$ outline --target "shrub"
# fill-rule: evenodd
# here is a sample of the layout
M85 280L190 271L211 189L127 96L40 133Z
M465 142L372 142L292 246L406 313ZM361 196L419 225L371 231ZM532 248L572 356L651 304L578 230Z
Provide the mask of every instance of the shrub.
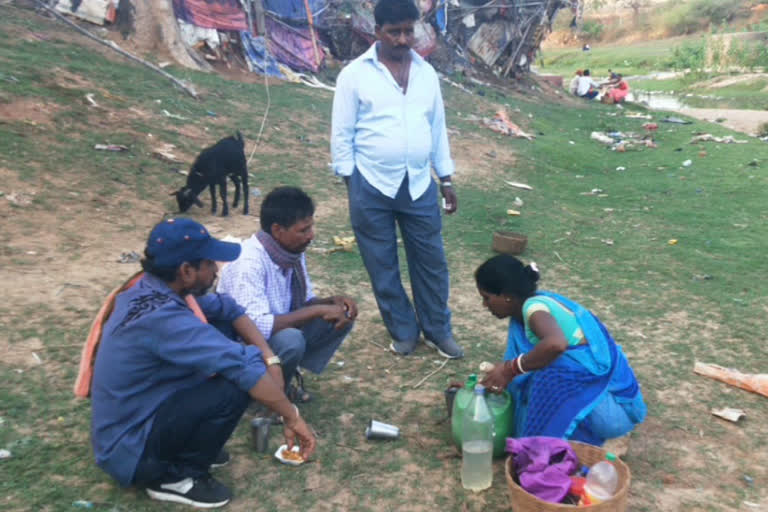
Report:
M768 137L768 122L764 123L763 123L758 127L757 132L757 136L760 137Z
M603 33L604 28L602 24L598 21L592 20L586 20L582 25L581 31L587 39L592 40L600 40Z

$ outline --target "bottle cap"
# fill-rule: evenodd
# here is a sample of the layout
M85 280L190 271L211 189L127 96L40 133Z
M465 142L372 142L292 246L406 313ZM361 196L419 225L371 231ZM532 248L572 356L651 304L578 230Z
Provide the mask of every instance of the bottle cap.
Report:
M484 386L480 384L476 384L474 388L474 393L477 394L483 395L485 391L485 387Z
M616 455L610 452L606 452L606 456L605 456L608 461L614 461L617 459Z
M472 390L474 389L476 384L477 384L478 379L477 374L471 374L468 378L466 385L467 389Z

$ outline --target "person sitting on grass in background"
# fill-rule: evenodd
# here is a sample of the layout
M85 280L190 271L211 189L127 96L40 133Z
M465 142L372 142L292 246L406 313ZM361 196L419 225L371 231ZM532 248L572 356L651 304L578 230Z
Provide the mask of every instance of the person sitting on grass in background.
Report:
M624 101L630 90L628 82L623 77L621 74L616 74L614 80L609 84L608 89L603 96L602 101L609 104L620 103Z
M304 387L303 379L298 371L299 366L315 373L323 371L334 354L352 328L357 315L357 306L354 300L345 296L315 297L306 265L305 251L314 238L314 203L306 193L296 187L278 187L270 192L262 202L260 214L261 230L242 244L242 253L238 259L224 268L217 290L231 295L246 311L281 360L288 395L293 401L306 402L311 398ZM290 382L295 375L298 381L296 388Z
M594 99L599 93L599 85L594 81L590 75L590 69L585 69L582 76L578 78L576 95L583 98L590 99Z
M216 278L217 261L232 261L240 254L240 246L214 239L202 225L189 219L166 219L154 227L149 236L142 265L145 272L135 285L116 296L114 309L105 324L95 363L92 382L92 444L97 464L121 485L144 487L151 498L207 508L223 506L230 501L231 491L210 475L210 468L226 463L230 457L223 448L252 398L283 417L285 439L290 448L298 439L305 459L314 453L316 442L314 435L283 392L283 375L276 358L257 328L233 298L222 294L205 294ZM237 343L197 316L184 299L189 293L194 295L207 321L230 325L247 344Z
M584 74L582 70L577 70L574 75L574 76L571 81L568 88L570 94L575 95L577 95L578 85L580 77Z
M546 436L576 440L599 446L607 440L624 436L646 417L646 407L639 385L625 355L598 318L582 306L562 296L549 292L537 291L538 271L535 264L525 265L515 257L501 254L488 260L475 271L476 284L484 305L497 318L511 318L504 361L496 365L481 382L491 392L509 391L515 403L513 437Z

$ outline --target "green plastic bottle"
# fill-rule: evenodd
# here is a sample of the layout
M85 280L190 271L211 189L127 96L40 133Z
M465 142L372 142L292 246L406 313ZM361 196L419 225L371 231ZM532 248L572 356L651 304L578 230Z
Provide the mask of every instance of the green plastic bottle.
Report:
M514 405L507 391L503 391L501 394L486 393L486 401L494 421L495 436L493 443L494 447L493 452L495 458L505 454L506 438L511 434L514 417ZM451 428L453 441L461 451L462 445L462 436L464 412L471 401L478 378L476 374L471 374L466 381L465 386L457 391L454 399L451 420Z

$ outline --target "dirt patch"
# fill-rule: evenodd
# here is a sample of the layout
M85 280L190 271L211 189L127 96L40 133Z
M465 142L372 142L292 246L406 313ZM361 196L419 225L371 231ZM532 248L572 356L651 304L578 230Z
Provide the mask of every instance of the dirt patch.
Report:
M38 124L48 126L52 125L52 118L61 108L59 105L38 99L28 98L19 98L8 103L0 102L0 122L7 122L20 121L36 125Z
M731 129L737 131L751 135L756 135L760 126L765 123L768 123L768 111L737 109L716 109L694 108L684 108L679 110L680 113L705 121L714 122L719 119L724 121L718 123Z
M768 73L745 73L733 76L723 76L695 83L692 87L696 88L715 89L727 87L735 85L749 84L758 81L768 81Z

